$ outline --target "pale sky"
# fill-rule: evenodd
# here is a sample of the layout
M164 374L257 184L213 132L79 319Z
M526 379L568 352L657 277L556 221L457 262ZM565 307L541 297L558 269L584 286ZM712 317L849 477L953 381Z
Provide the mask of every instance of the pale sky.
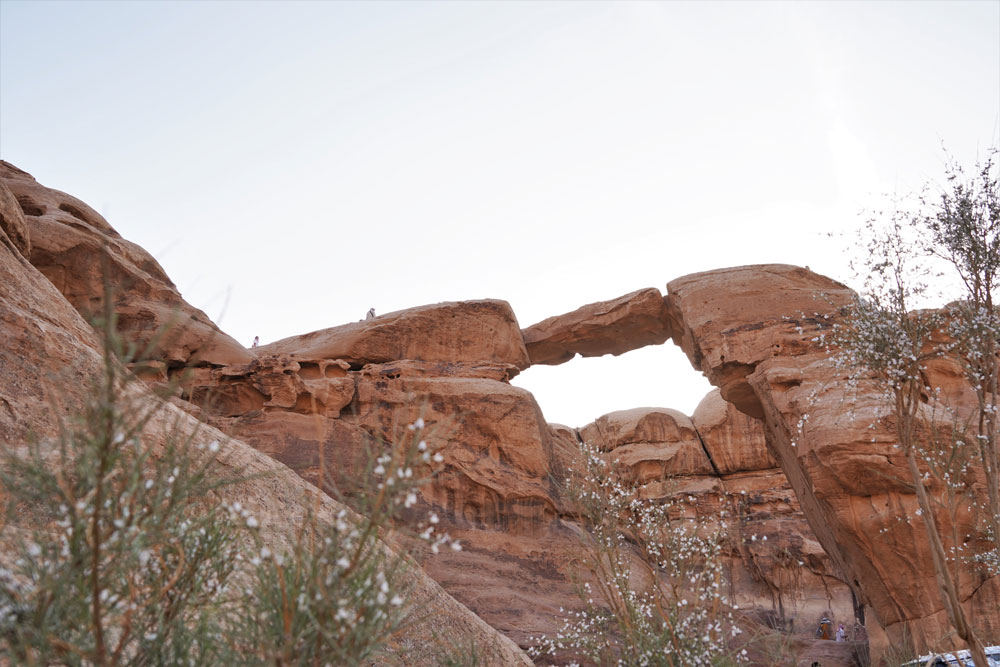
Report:
M942 143L959 161L970 164L998 139L1000 120L1000 2L683 3L517 2L29 2L0 0L0 155L46 184L86 200L126 237L154 253L185 297L246 345L258 334L263 342L361 319L370 306L380 313L446 300L498 298L510 301L522 327L581 306L702 270L753 263L790 262L848 281L846 248L861 212L942 175ZM710 387L670 343L622 355L529 369L513 382L534 392L548 420L581 427L607 411L649 405L691 412Z

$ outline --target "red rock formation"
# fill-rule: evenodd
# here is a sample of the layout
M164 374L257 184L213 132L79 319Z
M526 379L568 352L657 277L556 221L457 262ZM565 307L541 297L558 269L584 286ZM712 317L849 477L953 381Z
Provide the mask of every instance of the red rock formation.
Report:
M719 390L708 393L697 407L692 417L693 427L698 432L717 473L724 475L742 471L768 470L778 468L778 464L768 451L762 425L759 421L741 412L723 399Z
M406 360L457 363L490 363L511 365L511 377L530 364L515 316L506 301L483 300L458 303L450 302L412 308L357 322L284 339L256 349L258 355L289 353L302 358L346 361L356 367L367 364Z
M580 430L581 439L592 444L609 453L608 458L615 460L631 469L634 481L640 484L675 476L712 475L713 469L690 418L677 411L664 408L638 408L606 414Z
M576 602L569 567L578 544L571 530L558 522L559 494L553 474L565 464L554 453L559 447L531 394L506 382L519 369L505 360L517 359L516 348L459 346L454 339L466 335L461 323L478 319L494 326L483 312L500 314L492 322L507 322L517 332L515 319L504 317L500 302L474 302L402 311L391 316L396 331L411 332L411 342L392 347L418 358L432 357L417 348L421 336L413 331L434 332L428 349L455 349L486 358L458 363L409 359L363 365L359 370L349 370L367 356L342 347L335 348L347 360L323 358L325 348L308 344L303 352L275 352L272 346L258 348L259 358L248 364L193 374L183 395L203 405L207 421L278 459L315 484L321 483L321 467L346 494L354 491L368 452L407 433L406 426L421 417L427 425L426 437L443 456L444 471L423 491L419 508L439 514L439 528L462 540L465 549L426 558L425 570L486 621L520 643L530 643L530 636L555 630L560 619L556 608ZM362 330L376 337L385 335L369 322ZM373 350L377 346L357 337L358 349ZM493 329L497 338L510 335ZM407 322L411 314L419 327Z
M548 318L523 330L524 339L532 364L561 364L577 355L591 357L609 354L618 355L644 346L664 343L670 336L668 316L662 295L656 288L646 288L611 300L589 304L569 313Z
M717 527L723 514L728 515L727 561L732 597L743 608L799 634L810 634L822 614L847 622L854 620L850 591L811 531L792 490L777 464L767 453L763 425L724 402L716 389L704 398L693 419L673 410L646 408L611 413L580 429L577 436L607 452L607 457L628 466L648 497L695 499L688 503L690 515Z
M5 185L0 181L0 231L3 235L4 243L9 245L11 249L25 258L30 257L30 237L24 215L15 197Z
M162 365L145 379L153 383L192 363L178 404L319 485L324 469L349 490L372 443L394 438L421 414L442 446L446 470L423 494L422 506L440 513L442 526L467 543L465 551L426 558L425 570L493 626L522 643L559 625L557 608L574 604L572 577L579 530L559 486L581 462L577 442L588 439L629 467L650 497L682 494L696 498L691 511L708 521L724 507L738 516L727 554L733 596L745 606L795 621L795 632L809 632L818 615L831 612L845 621L851 610L851 591L869 607L869 627L898 640L906 624L920 647L937 640L946 629L919 523L899 521L915 509L881 401L868 386L851 396L814 339L825 318L851 299L846 287L802 268L780 265L733 268L687 276L670 282L666 300L655 290L643 290L547 320L522 331L506 302L488 300L425 306L299 336L247 352L184 301L153 258L121 237L95 211L70 196L43 187L22 171L0 162L0 333L0 435L9 442L33 428L42 434L53 424L43 388L48 371L62 366L77 374L62 382L78 386L94 368L95 335L74 310L90 313L103 297L98 249L106 243L123 334L140 345L152 340L152 332L176 313L182 325L151 353ZM667 409L645 408L608 414L580 430L546 423L532 396L507 381L530 363L561 363L575 355L615 354L664 340L669 335L721 391L708 395L691 418ZM969 570L961 589L982 628L1000 634L999 581L979 578ZM954 398L969 392L955 366L942 360L928 370L929 381ZM275 513L293 512L285 491L272 485Z
M827 279L794 267L768 265L723 270L684 277L670 283L669 307L681 334L679 341L694 365L722 389L722 395L746 413L763 416L770 453L777 459L817 537L839 572L846 574L856 596L870 608L866 617L873 640L882 645L888 640L899 644L906 632L919 651L949 643L947 624L938 594L926 538L901 454L892 446L896 439L885 400L870 383L851 387L815 339L827 322L814 314L833 314L852 297L849 291ZM974 623L986 636L1000 636L1000 577L987 578L969 568L962 570L961 592ZM962 394L954 370L946 364L928 370L929 383L950 387L945 393ZM975 535L975 529L963 517L958 534ZM942 512L936 518L948 533L952 521Z
M90 381L102 368L99 339L91 327L44 275L28 263L17 244L9 239L6 212L0 232L0 445L6 449L19 447L26 437L48 438L58 432L57 404L68 411L82 403ZM214 439L221 442L219 473L226 482L217 491L219 502L239 501L260 521L259 538L276 553L293 540L309 508L320 521L329 521L343 507L336 501L318 494L290 470L238 440L233 440L168 404L146 425L142 444L154 451L164 446L166 434L180 428L203 445ZM413 586L412 598L420 610L418 620L399 634L397 645L386 657L387 664L436 665L441 658L433 649L444 637L458 647L475 646L479 659L490 665L526 665L531 663L517 647L452 598L417 567L406 575ZM261 386L281 405L288 392L282 383L261 381ZM135 383L134 397L144 411L158 400ZM57 241L39 237L36 247L52 247ZM312 420L313 416L285 411L282 416ZM273 365L261 370L263 378L280 371ZM46 233L55 233L59 227L39 226ZM260 442L268 442L268 433L257 432ZM271 431L279 434L288 430L279 426ZM10 546L0 543L0 552ZM13 518L24 521L23 514Z
M31 262L86 319L100 311L99 305L103 297L105 272L115 291L119 330L150 357L178 367L191 363L222 365L249 361L251 357L241 345L218 329L205 314L186 303L153 257L139 246L124 239L91 207L72 196L40 185L32 176L8 163L0 160L0 180L15 197L24 215L31 242L27 256ZM164 338L156 335L169 323L170 331ZM106 262L102 262L102 248L106 248Z
M763 414L761 404L745 379L758 363L773 356L791 357L813 351L814 347L802 331L814 330L818 315L829 313L850 300L851 291L841 284L802 268L786 265L758 265L698 273L676 279L669 283L667 303L672 323L672 339L685 351L694 367L705 374L711 383L721 389L722 397L750 416L761 418Z

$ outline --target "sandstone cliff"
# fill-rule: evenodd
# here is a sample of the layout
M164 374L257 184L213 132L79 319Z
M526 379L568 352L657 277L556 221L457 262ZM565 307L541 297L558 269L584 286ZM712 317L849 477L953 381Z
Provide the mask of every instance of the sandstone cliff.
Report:
M58 404L68 413L81 404L87 380L101 369L100 346L94 331L47 277L29 263L24 253L30 248L51 247L60 241L38 237L52 230L47 226L33 227L14 211L4 206L0 236L0 440L4 448L18 448L27 436L47 440L57 432L59 415L51 409ZM276 552L293 539L298 525L304 520L307 503L315 508L321 521L329 521L342 506L331 498L318 495L305 481L286 467L241 442L197 421L172 405L166 405L144 433L144 447L161 447L166 431L178 427L194 432L198 442L220 441L221 475L245 480L219 489L217 502L239 501L260 520L262 541ZM439 657L430 649L440 637L454 637L458 647L470 642L478 647L482 659L492 665L531 664L513 643L482 621L416 568L412 573L416 601L427 612L395 645L389 659L400 664L436 664ZM197 341L192 329L213 340L220 334L210 323L189 329L183 340ZM36 243L12 240L8 230L27 230ZM135 386L141 401L160 401L142 387ZM0 180L0 205L10 196L4 182ZM72 272L61 285L74 292ZM110 228L91 227L103 235L114 236ZM127 297L117 303L127 310L133 302ZM39 210L23 204L28 213ZM98 242L87 246L96 252ZM192 349L206 349L197 342ZM28 178L18 171L17 180ZM135 334L141 339L144 329Z
M337 488L350 495L368 448L397 437L402 427L422 415L441 447L446 470L422 494L419 509L438 512L445 530L464 541L464 551L422 556L423 569L455 599L426 583L428 596L473 635L495 643L490 626L523 646L559 626L558 608L576 605L573 576L580 529L561 492L570 469L578 465L578 443L586 440L625 464L652 497L682 494L696 499L692 511L708 523L724 508L740 517L725 552L731 593L742 609L796 634L809 635L824 613L848 625L861 616L877 642L900 641L905 626L919 648L939 646L945 624L918 525L898 520L915 509L912 492L892 480L900 467L877 397L869 391L849 396L814 337L852 296L845 286L801 268L779 265L740 267L687 276L668 283L666 296L651 287L521 328L508 303L489 299L428 305L305 334L247 351L186 303L149 253L121 238L95 211L68 195L47 189L11 165L0 163L1 253L0 438L14 443L30 426L43 433L52 427L44 388L51 370L66 368L61 384L77 387L94 368L97 341L80 314L92 312L103 298L99 248L107 246L122 332L159 363L159 372L143 378L154 385L172 375L184 380L175 404L227 435L238 464L283 471L271 485L244 488L267 516L295 516L300 479L321 486L320 469L330 470ZM669 408L639 408L605 415L577 428L547 423L533 396L508 381L531 364L562 364L577 355L616 354L671 338L716 387L689 417ZM963 595L987 635L1000 636L1000 581L970 575L963 582ZM175 334L160 342L151 333L163 323L176 322ZM516 660L513 647L500 642L492 660ZM956 386L940 368L934 382Z

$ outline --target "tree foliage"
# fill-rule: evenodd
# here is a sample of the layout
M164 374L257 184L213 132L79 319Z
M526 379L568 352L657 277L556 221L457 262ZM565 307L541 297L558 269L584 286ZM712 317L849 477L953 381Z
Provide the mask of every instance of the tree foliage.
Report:
M1000 575L1000 501L997 427L1000 319L994 302L1000 265L1000 193L997 176L996 150L992 150L970 178L953 160L946 168L946 182L940 187L927 186L911 206L899 205L866 221L858 268L862 274L864 287L831 337L836 362L850 373L850 384L873 383L883 389L891 407L898 446L906 459L910 485L918 501L917 515L924 526L944 608L954 632L969 645L978 666L987 665L982 643L962 605L959 591L963 568L980 568L985 576ZM931 384L931 366L947 360L960 366L970 392L951 393ZM917 309L936 294L935 286L951 282L962 286L958 300L941 309ZM983 539L971 539L957 530L969 513L975 516Z

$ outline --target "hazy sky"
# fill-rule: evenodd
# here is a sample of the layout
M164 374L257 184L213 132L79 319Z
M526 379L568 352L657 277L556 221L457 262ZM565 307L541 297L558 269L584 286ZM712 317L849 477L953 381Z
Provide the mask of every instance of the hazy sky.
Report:
M791 262L848 281L845 247L863 209L885 202L884 193L911 191L942 173L942 142L960 162L973 162L998 136L1000 121L1000 2L681 3L517 2L28 2L0 0L0 157L94 206L126 237L153 252L185 296L246 345L258 334L263 342L360 319L371 306L380 313L440 301L491 297L509 300L522 326L578 307L697 271L750 263ZM709 386L670 344L623 355L528 369L514 383L534 391L548 420L580 426L611 410L650 405L692 411Z

